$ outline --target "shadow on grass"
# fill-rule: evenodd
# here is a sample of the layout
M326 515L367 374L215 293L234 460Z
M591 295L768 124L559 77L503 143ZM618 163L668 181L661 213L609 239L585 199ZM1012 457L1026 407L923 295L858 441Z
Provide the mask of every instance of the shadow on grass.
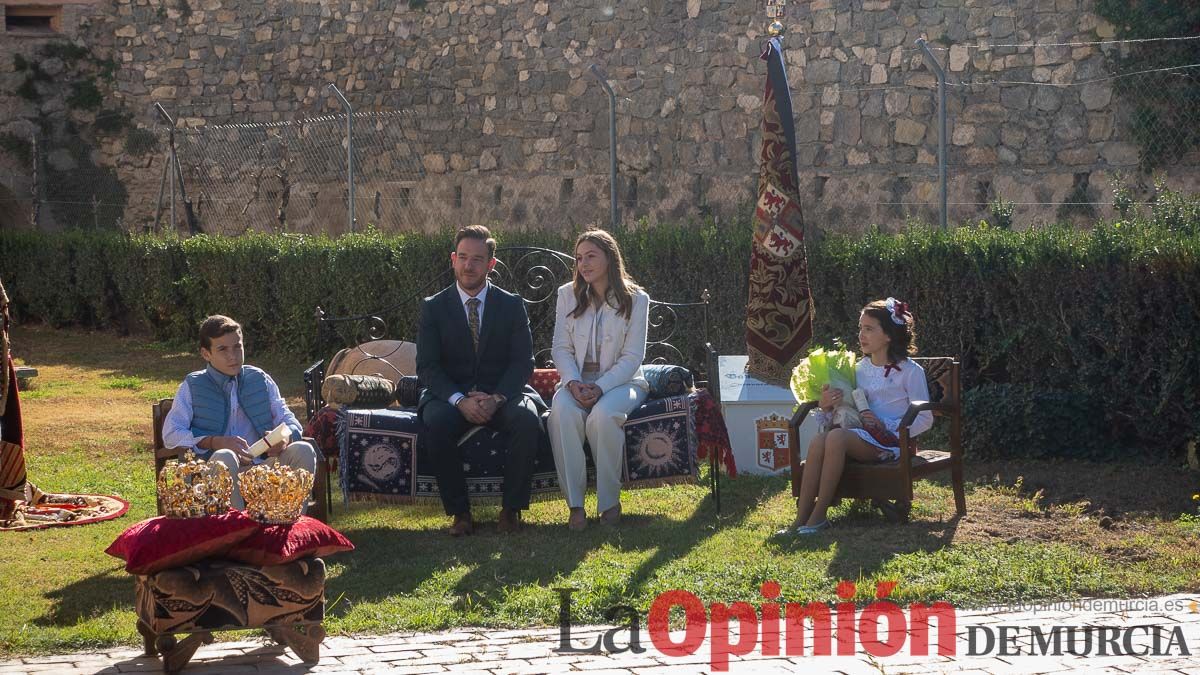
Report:
M874 519L861 525L853 522L847 523L836 536L837 542L833 557L828 566L828 576L837 579L855 579L860 576L869 577L881 571L884 566L897 556L918 553L933 553L951 545L960 517L955 516L947 521L918 521L897 525Z
M53 627L68 627L93 618L111 609L133 611L135 596L134 578L120 569L116 569L92 575L45 594L54 604L45 615L33 619L32 623L38 626Z
M830 578L854 580L873 576L895 557L915 553L933 553L951 545L961 518L956 515L944 521L913 520L904 524L888 523L878 510L870 506L869 500L844 500L849 508L838 517L833 519L834 527L812 535L802 536L775 534L767 544L781 555L832 550L833 558L828 562L827 573Z
M443 530L415 530L385 527L358 528L347 533L357 547L352 554L335 560L343 565L343 571L335 578L328 581L327 598L335 598L344 593L351 603L385 600L394 596L414 593L438 574L456 566L479 570L479 575L469 573L455 584L456 595L474 594L487 596L506 586L548 582L564 568L573 567L593 546L577 546L572 551L561 545L561 538L555 537L561 526L526 524L520 533L503 536L496 532L494 523L477 522L476 535L453 539Z
M628 602L641 596L661 567L685 556L724 527L739 525L756 505L753 499L726 496L723 500L724 513L718 520L710 494L696 501L689 517L683 521L658 515L629 514L616 527L604 526L593 520L583 532L568 532L564 523L526 523L520 533L502 536L488 520L477 522L476 535L454 539L441 530L370 527L347 532L357 548L353 554L340 561L345 568L329 582L327 597L334 599L344 593L348 603L335 606L331 613L344 616L355 603L381 601L400 595L438 593L455 598L455 610L464 611L473 605L494 621L498 607L511 599L511 594L527 587L550 588L564 583L596 549L612 548L624 553L654 552L631 570L621 569L620 583L599 589L590 604L605 607ZM462 567L462 575L441 576L452 567ZM596 575L604 578L605 570L598 570ZM552 621L556 614L542 617ZM599 586L610 579L598 579Z
M664 519L654 519L645 538L645 544L641 546L623 544L624 550L654 548L656 553L636 568L632 575L631 587L642 589L653 580L655 573L665 565L685 557L689 552L720 532L722 528L736 528L741 526L752 511L759 506L757 499L759 485L744 480L740 486L723 479L721 512L718 516L712 492L705 496L687 520L681 523Z

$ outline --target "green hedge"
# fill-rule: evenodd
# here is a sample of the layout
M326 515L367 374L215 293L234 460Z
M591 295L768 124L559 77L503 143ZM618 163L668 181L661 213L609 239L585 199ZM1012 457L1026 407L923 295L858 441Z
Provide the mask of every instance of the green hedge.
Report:
M1096 396L1083 390L1062 391L1029 384L985 383L964 393L964 439L967 453L974 458L1038 457L1111 458L1123 452L1103 426L1097 426L1097 421L1105 419L1105 408Z
M1197 408L1200 271L1200 200L1168 195L1152 212L1128 222L1098 225L1089 232L1051 225L1018 232L970 226L945 232L915 225L898 234L871 233L861 238L830 236L809 246L811 282L817 302L816 341L828 345L835 337L854 345L858 309L866 300L893 295L908 300L917 319L921 354L961 356L966 388L1010 384L1004 390L979 388L969 398L976 439L989 439L986 451L1008 455L1061 453L1063 444L1078 444L1069 454L1093 455L1129 447L1170 454L1200 430ZM0 267L17 319L147 332L162 340L192 342L198 321L211 312L228 313L244 323L251 348L318 354L313 310L319 305L332 316L366 312L411 297L447 271L450 234L385 236L370 232L338 238L261 235L185 239L76 232L52 234L0 232ZM689 301L707 287L712 294L712 340L723 353L744 352L743 323L751 225L744 220L731 223L646 227L617 232L633 274L658 300ZM570 245L565 234L498 232L502 245L534 244L564 250ZM684 326L686 355L695 359L696 329ZM397 322L404 328L415 323L415 302ZM1106 440L1100 445L1077 446L1084 435ZM549 321L536 343L549 346ZM1071 392L1081 399L1056 398L1054 392ZM1033 435L1029 425L1048 425Z

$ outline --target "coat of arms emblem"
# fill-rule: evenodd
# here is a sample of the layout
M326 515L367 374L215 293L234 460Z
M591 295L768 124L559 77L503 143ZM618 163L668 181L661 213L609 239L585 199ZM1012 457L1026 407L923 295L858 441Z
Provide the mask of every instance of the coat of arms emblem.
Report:
M790 431L788 425L789 420L776 414L771 414L755 420L757 434L756 457L758 465L764 469L774 472L790 466Z

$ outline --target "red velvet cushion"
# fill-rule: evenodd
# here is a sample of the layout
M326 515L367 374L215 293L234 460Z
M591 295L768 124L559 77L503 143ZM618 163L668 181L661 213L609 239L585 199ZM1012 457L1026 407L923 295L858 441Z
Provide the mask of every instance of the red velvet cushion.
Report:
M128 528L106 549L105 553L126 560L126 569L129 573L148 575L164 569L182 566L205 558L222 556L235 544L253 534L258 529L258 523L240 511L230 511L221 515L182 519L159 516L142 521Z
M560 380L560 376L557 369L535 369L530 379L529 383L539 394L548 406L551 402L556 390L557 385Z
M296 523L289 525L263 525L249 537L238 543L226 554L228 558L251 564L264 566L284 564L308 556L324 556L339 552L354 550L354 545L340 533L320 521L307 516L301 516Z

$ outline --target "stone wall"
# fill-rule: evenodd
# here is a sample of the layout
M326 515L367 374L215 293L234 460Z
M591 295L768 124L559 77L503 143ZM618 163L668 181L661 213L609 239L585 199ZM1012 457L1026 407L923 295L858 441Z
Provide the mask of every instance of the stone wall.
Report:
M115 5L70 5L70 36L118 65L104 107L128 110L139 125L151 126L154 100L176 113L182 127L231 122L266 122L333 114L341 110L324 89L335 82L360 111L406 109L403 152L376 148L374 169L359 176L359 222L373 220L386 229L494 219L525 227L570 227L607 220L608 102L586 66L604 65L618 99L620 198L626 215L672 220L707 212L732 213L754 193L763 72L759 58L764 12L757 0L533 1L520 0L392 1L117 0ZM788 6L786 49L795 110L803 198L808 220L828 228L857 230L874 223L896 228L908 216L935 218L937 130L935 80L913 43L924 34L955 83L1017 81L1040 85L976 84L949 88L951 220L978 219L996 194L1017 203L1017 224L1085 212L1063 202L1108 201L1112 171L1137 172L1138 150L1123 125L1129 109L1106 81L1066 87L1107 77L1106 51L1117 46L978 48L998 44L1086 42L1114 36L1113 28L1094 14L1093 0L813 0ZM116 168L130 195L124 223L134 226L152 215L162 172L161 152L130 158L119 140L99 140L96 155ZM23 79L11 66L14 51L36 57L36 41L0 40L0 110L12 121L59 114L86 122L95 114L30 103L10 94ZM341 231L343 190L337 183L305 186L311 199L284 208L289 229ZM1195 155L1168 170L1169 180L1186 189L1198 188ZM264 190L265 213L296 184ZM37 84L55 102L54 82ZM394 195L401 187L409 191L400 208Z

